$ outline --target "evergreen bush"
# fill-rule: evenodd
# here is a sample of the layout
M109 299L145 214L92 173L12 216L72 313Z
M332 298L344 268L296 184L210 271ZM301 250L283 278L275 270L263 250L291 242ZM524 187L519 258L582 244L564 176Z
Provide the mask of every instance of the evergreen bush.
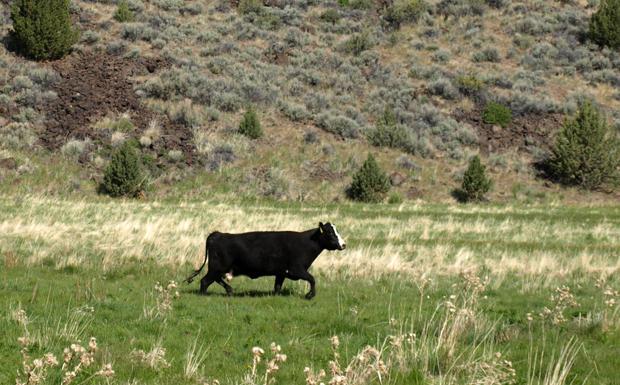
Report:
M572 184L591 189L598 189L604 184L611 186L616 185L618 181L618 167L620 163L620 142L614 129L608 124L598 108L594 107L590 100L586 100L574 119L566 119L562 128L558 133L551 156L548 162L552 176L564 184Z
M361 54L362 52L372 48L373 45L371 41L369 31L365 31L360 34L354 34L345 42L344 47L344 51L349 54L357 56Z
M237 10L238 14L243 16L244 15L251 12L256 14L256 16L260 14L263 7L263 3L259 0L241 0L238 5Z
M374 146L381 147L399 148L406 149L409 142L407 133L405 129L402 125L397 124L397 122L390 105L389 104L385 106L384 114L378 120L377 129L368 133L368 138Z
M512 117L510 109L499 104L495 102L491 102L486 106L484 111L482 117L485 123L490 124L496 124L501 125L501 127L505 128L507 123L509 123Z
M78 27L73 29L69 11L70 0L16 0L11 9L11 18L13 22L13 28L8 32L16 47L22 54L35 60L54 60L62 58L70 52L71 46L78 42L80 31Z
M484 194L488 192L492 184L491 180L487 179L485 173L486 166L482 164L478 155L475 155L470 161L467 169L464 174L461 189L457 190L457 196L462 202L475 201L479 201L483 198Z
M381 170L373 155L369 154L367 159L358 171L353 176L353 181L349 189L349 194L351 198L362 202L371 203L379 203L389 191L391 186L389 178L386 172Z
M250 105L247 110L239 126L239 132L244 135L252 139L256 139L262 136L263 132L261 124L256 111L252 105Z
M351 0L349 4L350 8L363 11L373 9L374 7L371 1L369 0Z
M129 9L126 3L126 0L122 0L119 4L113 16L115 20L122 23L132 21L134 16L133 12Z
M415 24L425 12L429 11L429 4L423 0L408 0L410 1L395 2L391 5L384 8L382 12L384 21L392 26L399 29L402 23L411 23Z
M340 21L341 17L341 16L336 10L332 9L328 9L320 16L321 20L325 21L326 22L331 23L334 25Z
M113 154L111 160L106 166L104 170L104 186L110 196L114 197L125 196L134 196L142 189L142 173L139 158L133 146L133 141L126 141Z
M593 14L589 22L587 34L588 38L600 46L606 46L612 48L620 48L620 0L604 0L599 4L597 12Z

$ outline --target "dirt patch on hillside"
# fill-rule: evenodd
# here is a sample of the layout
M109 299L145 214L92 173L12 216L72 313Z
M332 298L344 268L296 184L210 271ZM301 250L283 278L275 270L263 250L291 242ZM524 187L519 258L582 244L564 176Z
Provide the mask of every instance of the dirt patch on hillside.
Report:
M507 124L505 128L498 125L494 125L485 123L482 118L483 108L480 107L471 111L466 111L459 109L454 111L453 116L457 121L468 123L477 129L478 135L480 142L479 146L481 151L486 154L502 149L517 148L521 150L526 150L532 146L547 150L551 149L557 132L564 120L564 116L559 114L547 114L517 118L513 118L511 122Z
M51 63L51 67L61 76L60 84L52 89L58 94L58 99L45 106L46 118L46 129L40 136L39 144L56 151L70 139L83 139L88 137L109 142L110 132L106 130L96 132L90 127L93 123L110 114L129 112L136 130L128 134L129 139L139 137L146 128L155 115L143 106L133 89L133 83L129 76L146 73L153 73L159 70L169 68L171 64L160 58L123 59L105 53L85 52ZM152 150L161 155L171 150L181 150L189 163L193 161L195 151L192 132L182 125L173 123L166 117L158 117L162 135L160 140L152 144Z

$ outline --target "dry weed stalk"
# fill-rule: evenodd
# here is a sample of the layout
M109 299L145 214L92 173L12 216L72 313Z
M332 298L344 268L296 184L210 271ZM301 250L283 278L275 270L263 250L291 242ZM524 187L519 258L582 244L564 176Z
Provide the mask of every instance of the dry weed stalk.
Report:
M157 300L157 316L162 318L172 311L173 308L172 303L172 299L181 297L180 296L177 290L173 295L172 290L178 287L176 283L172 279L164 290L163 286L158 282L156 284L154 289L161 293Z
M280 354L281 346L272 342L269 349L273 352L274 356L272 360L267 362L264 377L264 385L267 385L275 382L274 373L279 370L278 362L279 363L286 361L287 357L285 354ZM258 385L259 378L257 369L262 357L266 351L259 347L252 347L253 359L253 364L251 368L251 372L245 379L244 383L251 385Z
M415 284L420 292L420 300L418 312L418 320L419 322L421 318L422 308L424 297L424 292L426 288L433 284L433 280L430 278L426 279L424 279L421 284L418 284L415 280L411 280L411 282Z
M553 318L553 326L567 321L563 315L563 311L568 307L577 307L582 306L576 302L572 293L570 293L570 288L563 285L562 288L556 288L555 292L558 293L557 296L551 296L550 299L552 301L556 300L556 304L552 310L545 307L541 316L543 319Z
M371 346L367 346L355 356L343 371L339 362L340 357L337 351L340 343L337 335L330 339L334 353L334 360L329 362L331 378L328 385L359 385L368 383L376 372L380 383L382 383L384 378L388 375L390 362L387 366L381 359L386 344L379 350ZM326 376L325 371L321 369L318 374L314 374L310 368L306 367L304 371L307 377L305 381L307 385L315 385L322 384L321 379Z
M35 359L31 361L31 358L27 354L30 343L30 338L26 337L18 337L18 342L24 346L21 352L23 359L23 373L18 372L18 377L16 380L16 385L25 385L45 383L48 369L53 366L57 366L59 364L57 358L52 354L46 354L40 359Z
M55 355L51 353L44 354L42 358L32 360L27 354L31 339L28 337L19 337L18 342L24 346L21 352L23 359L23 373L18 372L17 385L44 384L46 380L48 369L59 364ZM62 384L69 384L83 371L85 367L89 367L94 361L93 355L98 351L95 337L91 337L88 350L81 346L81 341L71 344L70 348L65 348L63 354L64 362L62 366L63 376ZM85 383L95 376L102 376L108 379L113 377L114 373L110 364L106 364L99 370L80 383L80 385ZM17 314L17 322L24 327L27 335L30 335L26 327L28 320L25 311L20 309ZM73 366L72 370L69 369Z
M587 313L585 318L580 317L574 321L578 327L587 327L593 324L600 324L602 328L603 332L607 332L613 327L620 328L620 317L618 317L619 307L617 305L620 300L620 295L618 291L613 289L611 286L606 284L605 278L595 279L594 289L595 287L595 295L593 298L593 309ZM603 308L603 310L597 311L599 303Z
M516 370L511 367L513 366L511 361L501 360L501 353L495 352L492 360L475 360L466 364L455 366L456 372L464 372L469 373L468 384L483 385L490 385L511 384L515 383Z
M143 365L147 365L153 369L159 370L163 368L171 367L171 364L166 361L165 356L166 349L160 346L161 342L160 340L156 345L150 352L146 353L142 350L133 350L130 354L132 363L139 363ZM138 361L133 360L137 359Z

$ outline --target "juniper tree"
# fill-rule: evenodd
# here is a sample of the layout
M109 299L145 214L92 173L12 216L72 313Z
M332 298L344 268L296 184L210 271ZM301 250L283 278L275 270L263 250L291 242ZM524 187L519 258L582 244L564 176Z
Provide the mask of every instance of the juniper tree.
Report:
M549 166L553 177L565 184L572 184L591 189L598 189L603 183L614 186L618 181L618 167L620 163L620 142L615 131L607 123L600 110L592 105L592 101L587 100L581 107L580 112L572 119L566 119L562 128L558 133L549 162Z
M104 185L110 196L114 197L125 196L134 196L139 192L142 186L142 173L139 158L131 142L126 140L113 154L111 160L106 166L104 170Z
M53 60L61 58L68 54L72 46L78 41L80 31L78 27L73 28L69 12L70 0L16 0L11 9L11 18L13 22L13 28L8 32L16 48L26 56L35 60Z
M599 4L597 12L593 14L588 25L588 29L587 34L588 38L600 46L606 46L612 48L620 48L620 0L602 0Z
M389 191L391 186L389 178L386 173L380 168L373 155L369 153L368 157L364 163L353 176L353 180L349 190L350 197L356 200L368 203L375 203L380 202Z
M134 16L133 12L129 9L126 3L126 0L122 0L119 4L113 16L116 21L121 22L127 22L132 21Z
M239 132L244 135L252 139L256 139L262 136L263 132L261 124L256 111L252 105L250 105L247 110L239 126Z
M470 161L467 169L464 174L461 188L458 192L462 201L480 201L489 190L491 186L492 182L486 177L485 172L486 166L482 164L478 155L475 155Z

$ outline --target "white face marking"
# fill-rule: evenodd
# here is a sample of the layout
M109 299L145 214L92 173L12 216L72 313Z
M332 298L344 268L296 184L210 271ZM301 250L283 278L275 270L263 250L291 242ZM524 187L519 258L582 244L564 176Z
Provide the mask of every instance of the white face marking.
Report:
M341 248L347 245L345 243L344 241L339 234L336 229L336 226L332 224L331 225L332 227L334 232L337 237L339 244L339 245Z

